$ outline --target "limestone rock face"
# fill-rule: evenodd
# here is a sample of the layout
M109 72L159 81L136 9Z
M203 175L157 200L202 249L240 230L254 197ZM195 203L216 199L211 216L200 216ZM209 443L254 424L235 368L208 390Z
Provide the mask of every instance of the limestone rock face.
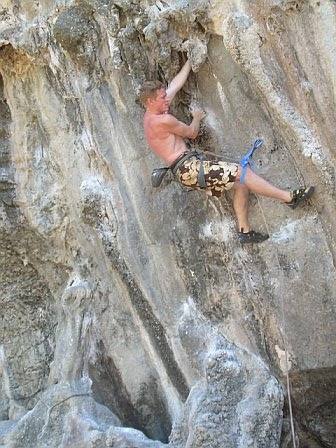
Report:
M284 448L292 446L286 380L289 370L296 442L305 447L335 447L336 316L335 175L336 3L332 0L226 0L161 0L95 0L22 2L3 0L0 6L0 228L1 299L0 352L0 446L8 448L95 447L141 448L170 446L175 448L224 447ZM143 111L137 99L139 86L146 78L169 82L188 57L194 69L171 109L179 119L190 122L189 105L197 101L207 112L198 139L190 144L237 162L256 137L264 139L264 145L255 156L255 171L279 186L292 189L302 184L315 185L317 192L308 205L294 211L267 198L251 197L250 211L253 227L270 232L271 238L259 246L241 247L236 238L230 194L220 199L184 190L174 181L154 190L150 185L150 172L161 164L146 146L142 126Z

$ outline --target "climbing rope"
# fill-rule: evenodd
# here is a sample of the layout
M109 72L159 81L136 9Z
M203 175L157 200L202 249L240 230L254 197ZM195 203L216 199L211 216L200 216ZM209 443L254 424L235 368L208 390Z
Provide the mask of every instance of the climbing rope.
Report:
M281 295L280 304L281 302L281 309L282 327L280 327L280 330L282 338L285 351L285 356L286 384L288 400L290 420L292 440L293 444L293 448L296 448L296 437L294 423L293 412L292 407L291 390L289 374L288 349L286 334L284 330L285 319L284 304L283 295ZM270 234L270 230L262 207L258 196L256 195L258 203L264 222L266 229L268 234ZM279 259L277 252L275 258L278 266L279 272L282 276L283 272L280 264Z
M291 391L289 373L288 347L286 335L284 331L285 317L283 296L281 294L281 312L282 324L281 333L285 350L285 359L286 381L287 394L288 398L289 409L291 429L293 448L296 448L296 439L292 406ZM240 177L240 183L244 183L247 167L252 165L253 161L252 158L254 153L258 148L262 146L263 142L261 139L257 139L254 143L250 149L242 158L240 162L242 169L242 173ZM268 234L270 234L270 230L264 213L258 195L257 198L258 204L262 214L266 229ZM279 270L282 274L282 271L278 256L276 253L276 259Z
M291 432L292 434L293 448L296 448L296 441L294 423L291 397L290 386L289 370L288 363L288 355L287 344L285 334L281 331L285 349L285 357L286 379L287 389L289 410L290 416ZM296 173L298 180L301 185L305 185L304 177L300 169L297 164L296 160L289 148L286 149L292 160L292 165ZM262 208L259 199L257 195L258 204L261 211L266 228L268 233L270 234L267 222ZM284 311L283 296L281 296L281 308L283 325L284 327L285 316ZM277 263L282 273L279 260L277 253L276 255ZM313 200L311 200L316 212L318 212Z

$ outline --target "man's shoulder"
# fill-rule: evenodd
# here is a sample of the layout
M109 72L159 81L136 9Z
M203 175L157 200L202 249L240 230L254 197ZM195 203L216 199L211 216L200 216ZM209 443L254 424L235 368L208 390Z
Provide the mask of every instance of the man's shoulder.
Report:
M176 121L176 119L173 115L169 114L159 114L161 115L151 116L149 119L145 120L145 124L146 122L148 126L153 127L154 125L154 127L162 125L168 125Z
M158 122L164 124L169 124L175 122L176 122L176 118L172 115L168 113L167 114L163 114L159 116Z

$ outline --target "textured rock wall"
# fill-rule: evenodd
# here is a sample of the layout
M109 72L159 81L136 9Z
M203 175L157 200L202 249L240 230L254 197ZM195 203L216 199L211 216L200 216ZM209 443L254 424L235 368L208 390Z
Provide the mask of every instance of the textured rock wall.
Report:
M0 6L0 196L1 250L0 447L161 447L291 447L285 383L285 347L288 351L296 433L302 447L335 447L335 283L335 64L336 2L329 0L181 1L97 0L22 2L3 0ZM160 163L146 147L142 127L143 112L137 101L137 89L143 80L158 78L168 83L189 56L194 72L173 105L173 112L181 119L189 121L188 105L197 100L208 112L196 145L237 161L256 136L266 143L257 156L256 170L276 184L291 189L304 182L316 185L317 193L310 205L294 212L268 199L251 197L251 220L256 227L271 231L272 238L259 247L241 248L236 241L230 196L219 200L183 190L175 182L153 191L149 179L151 170Z

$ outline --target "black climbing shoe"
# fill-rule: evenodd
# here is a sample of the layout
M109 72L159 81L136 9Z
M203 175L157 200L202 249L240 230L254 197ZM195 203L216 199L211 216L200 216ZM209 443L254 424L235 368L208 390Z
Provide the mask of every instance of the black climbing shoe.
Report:
M313 195L315 189L312 185L311 187L303 188L291 191L292 199L290 202L286 203L290 208L294 209L301 203L307 200Z
M251 230L252 231L246 233L242 232L238 232L238 238L241 244L261 243L269 238L269 234L264 234Z

